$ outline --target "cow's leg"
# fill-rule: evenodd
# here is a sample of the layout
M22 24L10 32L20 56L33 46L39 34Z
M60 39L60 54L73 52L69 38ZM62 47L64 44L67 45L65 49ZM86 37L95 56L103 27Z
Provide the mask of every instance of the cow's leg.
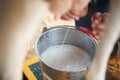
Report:
M0 80L21 80L22 70L22 66L26 51L26 47L29 42L33 36L34 33L38 27L43 15L48 8L48 4L45 2L44 1L46 0L2 0L0 3L1 3L0 8L2 8L1 10L1 14L0 19L1 17L0 36L0 50L0 75L1 79Z
M108 60L110 56L110 54L113 48L115 43L118 38L120 31L120 0L115 0L113 6L111 15L110 20L107 26L108 26L104 33L103 39L101 40L101 44L98 46L95 57L93 61L92 65L91 65L89 70L90 70L88 75L88 79L86 80L105 80L105 76L107 65Z

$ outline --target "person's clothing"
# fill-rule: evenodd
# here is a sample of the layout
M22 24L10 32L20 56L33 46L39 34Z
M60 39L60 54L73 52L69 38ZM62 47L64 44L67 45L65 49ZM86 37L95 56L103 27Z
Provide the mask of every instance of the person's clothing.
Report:
M96 12L102 12L103 13L108 11L108 9L110 2L109 0L92 0L97 3L93 3L92 8L90 4L89 9L89 10L87 15L85 17L81 18L80 19L79 21L75 21L76 25L76 28L82 27L86 28L90 30L92 30L91 25L91 15Z

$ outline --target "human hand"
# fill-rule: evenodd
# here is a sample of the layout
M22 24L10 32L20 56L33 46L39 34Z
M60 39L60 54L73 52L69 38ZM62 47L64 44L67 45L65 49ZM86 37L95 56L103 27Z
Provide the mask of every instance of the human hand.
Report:
M86 6L86 7L82 9L77 11L78 10L72 9L70 10L66 13L61 16L61 19L66 20L74 20L72 19L78 20L82 17L83 17L87 14L88 10L88 6Z
M91 0L50 0L51 5L50 6L50 10L55 14L55 18L60 18L64 20L69 20L74 19L78 20L79 18L85 16L87 13L88 9L88 5L90 1Z
M92 21L92 25L93 33L94 33L97 40L99 40L103 35L103 33L105 29L105 24L108 18L109 14L105 13L102 13L98 12L93 14L91 19Z

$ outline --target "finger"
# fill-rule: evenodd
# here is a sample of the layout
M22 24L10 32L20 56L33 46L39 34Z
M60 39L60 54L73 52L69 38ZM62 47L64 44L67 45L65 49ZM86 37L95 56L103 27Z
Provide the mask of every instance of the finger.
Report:
M95 37L97 40L100 39L100 36L97 31L94 30L93 32L95 36Z
M101 31L105 30L105 24L99 24L97 28L99 28L97 29Z
M97 28L95 28L94 30L93 28L93 33L98 36L101 37L103 36L104 29L102 30L101 30Z
M88 10L88 6L84 7L82 10L76 11L78 10L71 9L70 12L72 15L75 15L79 17L79 18L83 17L87 14Z
M95 29L94 27L93 32L95 35L100 35L97 33L101 32L96 28Z
M81 10L78 12L81 14L78 14L82 17L85 17L83 16L87 15L88 11L88 6L85 7Z
M96 24L105 22L103 21L104 17L105 16L101 13L100 12L93 14L91 19L93 23L94 21Z
M95 34L93 35L97 35L97 31L95 30L91 31Z
M103 35L103 31L101 31L97 29L93 29L93 33L96 35L101 36Z
M95 24L92 24L92 30L94 30L98 31L97 27L99 27Z
M73 10L75 9L71 9L70 12L72 14L78 16L80 15L79 11Z
M101 24L100 23L100 20L96 19L93 21L92 20L92 24L97 25Z
M103 36L103 32L99 32L95 30L94 29L93 33L98 36L101 37Z
M95 18L93 21L92 19L92 23L97 25L102 24L105 22L104 19L100 18L102 17L97 17L99 18Z
M92 24L93 31L95 29L97 29L99 31L103 31L105 28L105 24L101 24L95 25L97 24Z
M61 19L66 20L73 20L73 18L72 18L65 14L66 15L61 16Z
M97 25L94 23L91 24L92 29L96 28Z
M73 19L79 20L80 17L76 15L69 12L68 14L67 12L67 16L68 16Z

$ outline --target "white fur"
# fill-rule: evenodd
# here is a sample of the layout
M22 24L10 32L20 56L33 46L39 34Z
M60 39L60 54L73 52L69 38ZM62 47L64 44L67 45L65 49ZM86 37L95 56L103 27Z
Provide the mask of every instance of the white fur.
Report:
M120 9L119 11L120 7L120 0L116 0L115 2L114 0L114 5L112 2L112 8L113 6L111 16L108 24L106 25L108 26L104 33L104 36L102 40L100 46L99 44L98 48L96 52L96 55L92 64L90 67L90 70L88 74L88 79L86 80L105 80L105 75L107 66L108 60L110 56L110 54L113 48L115 43L117 40L120 33Z
M21 80L21 76L22 66L26 51L26 47L29 42L33 36L33 34L39 26L39 24L42 19L42 17L45 12L48 8L48 3L43 0L4 0L6 1L2 1L2 6L3 12L2 17L3 15L1 22L2 24L0 28L2 30L0 31L2 35L1 36L1 43L0 48L1 58L0 60L2 64L1 63L0 68L1 66L0 71L1 69L0 74L1 80Z

